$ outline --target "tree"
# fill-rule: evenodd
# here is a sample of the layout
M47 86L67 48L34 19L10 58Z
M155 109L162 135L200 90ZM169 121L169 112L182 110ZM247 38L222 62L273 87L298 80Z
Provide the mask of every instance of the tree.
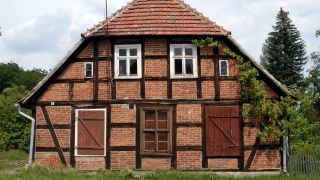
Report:
M300 33L295 26L292 21L289 17L289 12L285 12L281 7L276 19L276 24L273 28L273 32L270 32L264 44L262 49L261 64L272 74L279 80L283 83L288 86L295 85L301 86L303 82L303 67L306 63L307 57L306 55L305 44L301 37Z
M11 62L6 64L4 63L0 63L0 92L1 92L6 88L15 84L18 80L19 74L23 72L23 69L19 67L16 63Z
M13 85L22 86L24 86L29 90L33 88L47 73L47 71L39 69L28 70L24 71L18 64L11 62L6 64L4 63L0 63L0 92L4 90L4 89Z
M30 122L18 114L14 106L14 104L22 98L27 92L24 87L13 86L5 89L3 91L0 95L0 150L18 149L16 148L27 150L28 148L29 142L30 126ZM26 112L30 115L30 111L24 110Z

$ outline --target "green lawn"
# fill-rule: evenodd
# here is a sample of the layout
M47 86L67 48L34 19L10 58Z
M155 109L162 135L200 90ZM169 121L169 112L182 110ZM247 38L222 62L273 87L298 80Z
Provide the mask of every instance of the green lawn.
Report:
M106 179L110 180L115 179L137 179L166 180L174 180L178 179L187 180L195 179L202 180L231 180L235 179L244 180L280 180L284 179L293 180L300 180L311 179L313 178L301 177L288 177L283 175L277 176L269 176L247 177L223 177L212 174L214 173L202 172L193 172L171 171L154 171L150 172L140 171L125 170L117 171L104 171L82 172L77 171L73 169L69 169L57 170L49 168L40 167L26 168L24 167L27 162L27 154L23 152L19 151L11 151L7 152L0 152L0 179L8 180L19 179L27 179L25 180L34 179L56 180L71 179L77 180L80 179Z

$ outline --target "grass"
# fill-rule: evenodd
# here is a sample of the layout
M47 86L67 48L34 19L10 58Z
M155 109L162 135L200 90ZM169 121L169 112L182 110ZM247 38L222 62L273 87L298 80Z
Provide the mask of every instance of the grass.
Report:
M112 171L108 170L87 172L79 171L70 168L60 169L61 170L56 169L41 167L24 168L24 166L27 162L27 154L21 151L9 151L7 152L0 152L0 180L24 179L29 180L29 179L62 180L66 180L99 179L117 180L124 179L132 180L139 179L162 180L175 180L179 179L184 180L225 180L281 180L299 180L312 179L305 177L289 177L284 175L274 176L243 177L234 177L230 176L226 177L218 176L212 173L208 172L186 172L173 170L167 171L136 171L130 170Z

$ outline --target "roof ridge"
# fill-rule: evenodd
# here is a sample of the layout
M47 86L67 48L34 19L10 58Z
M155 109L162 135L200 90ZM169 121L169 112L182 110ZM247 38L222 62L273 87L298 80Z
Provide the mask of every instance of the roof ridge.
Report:
M226 29L222 26L219 26L216 22L212 21L212 20L201 13L195 8L192 7L183 0L175 0L178 1L178 4L185 8L186 8L195 15L201 18L201 19L205 19L207 23L214 27L217 27L227 35L231 34L231 31L230 31Z
M108 18L100 22L98 23L100 24L94 25L94 27L90 29L87 29L87 31L81 34L83 37L87 37L96 32L97 32L106 26L106 25L119 16L125 11L131 7L135 2L140 1L138 0L131 0L133 1L129 2L124 6L115 12L111 14Z

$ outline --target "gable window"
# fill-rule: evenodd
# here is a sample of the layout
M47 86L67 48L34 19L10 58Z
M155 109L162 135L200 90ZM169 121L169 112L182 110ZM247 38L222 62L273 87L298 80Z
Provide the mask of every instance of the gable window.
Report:
M106 127L106 109L76 109L75 134L75 156L105 156L106 154Z
M141 78L141 45L115 45L115 78L120 79L134 79Z
M198 77L197 64L197 49L195 45L189 44L174 44L170 45L170 70L171 78L194 78Z
M93 63L91 62L86 62L84 65L85 73L84 71L85 75L85 78L93 78Z
M229 65L228 60L220 60L219 63L219 72L220 76L229 76Z
M171 127L172 117L172 113L171 108L166 108L162 107L160 108L142 108L140 114L141 112L141 153L149 155L167 155L171 153L171 145L172 133Z

